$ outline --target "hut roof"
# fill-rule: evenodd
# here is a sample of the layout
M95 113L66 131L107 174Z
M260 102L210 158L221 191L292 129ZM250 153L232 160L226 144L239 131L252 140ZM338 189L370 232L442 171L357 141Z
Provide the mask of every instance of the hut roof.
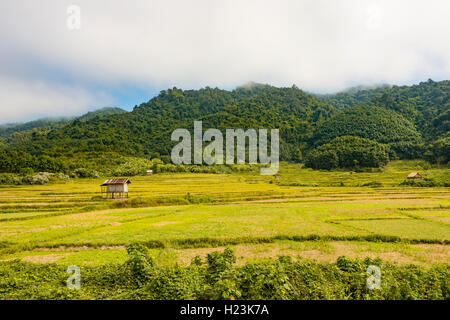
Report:
M103 184L100 185L102 186L110 185L123 184L129 184L132 182L127 178L123 178L121 179L109 179L105 180Z
M413 172L411 173L406 177L411 178L418 176L420 176L419 172Z

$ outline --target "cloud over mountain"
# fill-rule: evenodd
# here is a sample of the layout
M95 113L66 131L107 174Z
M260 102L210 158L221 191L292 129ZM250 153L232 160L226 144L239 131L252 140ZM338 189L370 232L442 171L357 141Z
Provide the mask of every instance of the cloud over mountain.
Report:
M296 85L307 90L324 92L339 90L354 84L393 83L411 83L432 78L437 80L450 78L450 45L447 38L450 33L450 2L443 0L420 1L412 0L347 0L267 1L169 0L124 2L116 0L80 1L51 0L39 1L16 0L0 3L0 39L2 46L0 53L0 93L2 100L0 111L2 119L16 120L50 112L85 111L93 106L103 106L115 102L114 91L124 85L158 89L174 86L189 88L205 86L233 87L249 81L266 82L276 85ZM68 7L74 4L80 8L80 30L71 30L67 27Z

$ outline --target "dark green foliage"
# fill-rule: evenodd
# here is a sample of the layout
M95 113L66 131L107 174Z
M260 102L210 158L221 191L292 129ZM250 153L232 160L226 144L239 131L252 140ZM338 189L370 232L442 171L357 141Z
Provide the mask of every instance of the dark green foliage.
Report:
M327 150L324 148L321 149L313 150L308 155L305 160L305 166L310 167L316 169L323 169L328 170L339 167L339 159L336 150Z
M350 108L338 113L326 121L320 124L314 134L312 141L316 146L328 143L335 138L343 136L355 136L368 139L387 144L394 143L403 143L408 142L416 145L421 142L420 134L415 129L411 123L403 117L395 112L384 108L373 106L358 106Z
M361 185L362 186L370 187L374 188L381 187L384 185L380 182L376 181L370 181L372 182L368 182Z
M115 152L125 155L162 158L170 156L170 151L175 143L170 141L171 132L178 128L192 129L195 120L203 120L204 131L211 127L222 129L229 128L266 128L279 128L281 137L281 159L294 161L298 159L298 149L311 135L314 123L327 118L334 112L334 108L297 88L276 88L271 86L254 85L244 88L239 88L233 91L207 88L196 90L182 90L175 88L163 91L156 97L134 109L132 112L83 121L76 119L62 128L34 133L32 139L9 139L6 144L13 149L20 149L32 154L44 153L57 156L83 152Z
M230 269L234 263L235 263L236 259L232 251L228 248L222 253L217 251L207 255L207 269L209 276L209 281L213 283L217 281L222 277L223 273Z
M68 168L66 164L60 159L52 158L46 155L37 156L31 155L27 153L19 151L4 151L0 150L0 172L17 173L25 174L29 174L33 172L67 172Z
M278 258L239 266L234 266L235 258L232 251L227 249L223 252L214 252L209 255L205 264L200 258L196 258L194 263L186 267L175 264L164 265L155 263L142 246L135 244L128 246L129 260L123 265L113 265L81 268L81 290L68 290L65 283L69 275L65 271L65 267L52 264L39 265L17 261L0 262L0 299L278 299L356 299L360 300L383 299L437 299L448 300L450 296L450 266L446 264L426 269L415 265L397 266L378 259L352 260L345 257L339 257L336 263L319 263L307 260L294 261L289 257L282 256ZM367 286L368 273L367 268L372 265L379 266L381 273L381 288L370 290Z
M69 180L69 176L62 173L58 173L38 172L40 173L23 174L19 174L21 175L7 173L3 174L0 174L0 185L42 185L46 184L50 182L54 183L57 182L64 182Z
M203 130L213 127L222 130L229 128L280 129L280 160L297 162L313 148L327 143L339 136L356 136L373 140L388 145L389 158L412 159L425 157L430 162L443 164L448 162L448 142L450 107L449 103L450 81L435 82L430 80L413 86L382 86L370 89L356 88L332 95L311 95L294 86L290 88L277 88L272 86L252 83L229 91L208 87L198 90L183 90L176 88L161 91L158 96L128 112L115 108L102 109L63 123L36 125L24 125L24 130L8 128L0 142L1 149L24 153L26 159L30 155L41 156L46 155L52 158L61 158L70 163L69 170L86 167L72 162L71 158L82 160L92 154L102 163L101 154L115 154L117 158L128 156L148 159L161 158L160 172L178 172L182 170L197 172L204 170L197 166L187 168L170 166L170 151L177 142L170 141L170 135L176 128L188 128L192 133L194 120L203 120ZM0 167L0 171L11 170L16 173L25 168L55 172L51 168L39 169L21 161ZM123 175L141 174L141 166L132 165L122 168ZM327 155L328 168L335 166L336 156L331 150ZM91 169L99 172L104 165L97 162Z
M20 132L38 129L42 129L61 126L66 123L67 123L72 119L68 118L44 118L24 123L18 123L4 124L0 125L0 136L4 137L14 133L18 133Z
M432 163L447 164L450 160L450 136L438 140L431 144L426 152L425 151L424 158L428 161Z
M133 279L140 283L146 279L152 268L154 263L152 258L148 255L148 251L147 247L143 246L142 244L136 243L132 243L127 246L127 250L128 258L126 265L129 269L131 273Z
M126 113L126 111L120 108L116 107L107 107L88 112L85 114L81 116L76 118L77 120L82 121L87 121L96 118L104 118L111 115L120 114Z
M418 159L422 158L426 149L424 145L420 143L412 141L403 141L399 142L389 143L390 151L390 159Z
M417 187L450 187L450 176L448 176L444 178L430 177L425 177L421 180L408 179L403 181L400 185L403 185Z
M79 178L95 178L99 177L99 174L94 170L89 169L85 168L76 168L72 173L73 176Z
M387 164L389 159L386 146L371 140L356 137L346 136L342 137L336 138L329 143L320 146L308 153L305 159L305 166L317 169L322 169L329 170L335 168L347 168L370 167L379 167Z
M4 137L14 133L25 132L31 133L32 131L41 130L47 130L60 127L68 123L74 119L70 117L62 117L58 118L44 118L24 123L18 123L6 124L0 125L0 137ZM102 118L114 114L119 114L127 112L123 109L110 107L106 107L104 108L89 112L75 119L82 121L86 121L97 117Z
M390 109L400 114L413 123L417 129L427 141L432 141L447 134L450 130L450 81L448 80L437 82L430 80L411 86L382 86L372 89L357 88L330 95L317 96L324 101L329 103L337 108L342 109L356 105L376 105Z
M251 165L213 165L209 166L193 165L175 165L170 163L165 164L159 159L154 159L150 160L145 158L132 157L128 157L115 153L100 153L96 152L88 153L78 153L75 155L69 155L65 157L54 158L44 155L37 156L19 151L4 151L0 150L0 172L9 173L0 177L0 184L29 184L20 177L23 176L33 176L33 172L42 172L65 173L74 178L80 178L115 177L146 175L147 170L152 169L154 173L172 173L176 172L197 173L210 173L219 174L237 172L256 172L260 170L261 165L257 164ZM18 173L15 175L8 175L10 173Z

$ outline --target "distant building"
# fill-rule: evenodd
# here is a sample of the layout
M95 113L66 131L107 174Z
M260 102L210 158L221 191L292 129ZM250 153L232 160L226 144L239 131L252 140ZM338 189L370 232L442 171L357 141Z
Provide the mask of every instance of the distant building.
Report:
M105 180L103 184L101 184L101 192L106 194L106 199L107 199L124 198L126 193L126 198L128 198L128 186L131 182L128 178L125 178L121 179L109 179Z
M276 175L272 175L278 180L282 179L281 178L281 175L279 174L274 174Z
M153 170L147 170L146 173L148 175L152 175L153 174Z
M410 173L407 177L407 179L418 179L416 180L422 179L422 177L419 172L414 172Z

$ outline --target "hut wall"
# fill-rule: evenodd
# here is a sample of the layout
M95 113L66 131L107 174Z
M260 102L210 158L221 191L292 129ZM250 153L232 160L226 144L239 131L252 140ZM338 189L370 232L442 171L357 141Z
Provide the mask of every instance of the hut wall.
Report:
M107 193L115 193L128 192L128 186L125 184L117 184L115 185L108 185Z

